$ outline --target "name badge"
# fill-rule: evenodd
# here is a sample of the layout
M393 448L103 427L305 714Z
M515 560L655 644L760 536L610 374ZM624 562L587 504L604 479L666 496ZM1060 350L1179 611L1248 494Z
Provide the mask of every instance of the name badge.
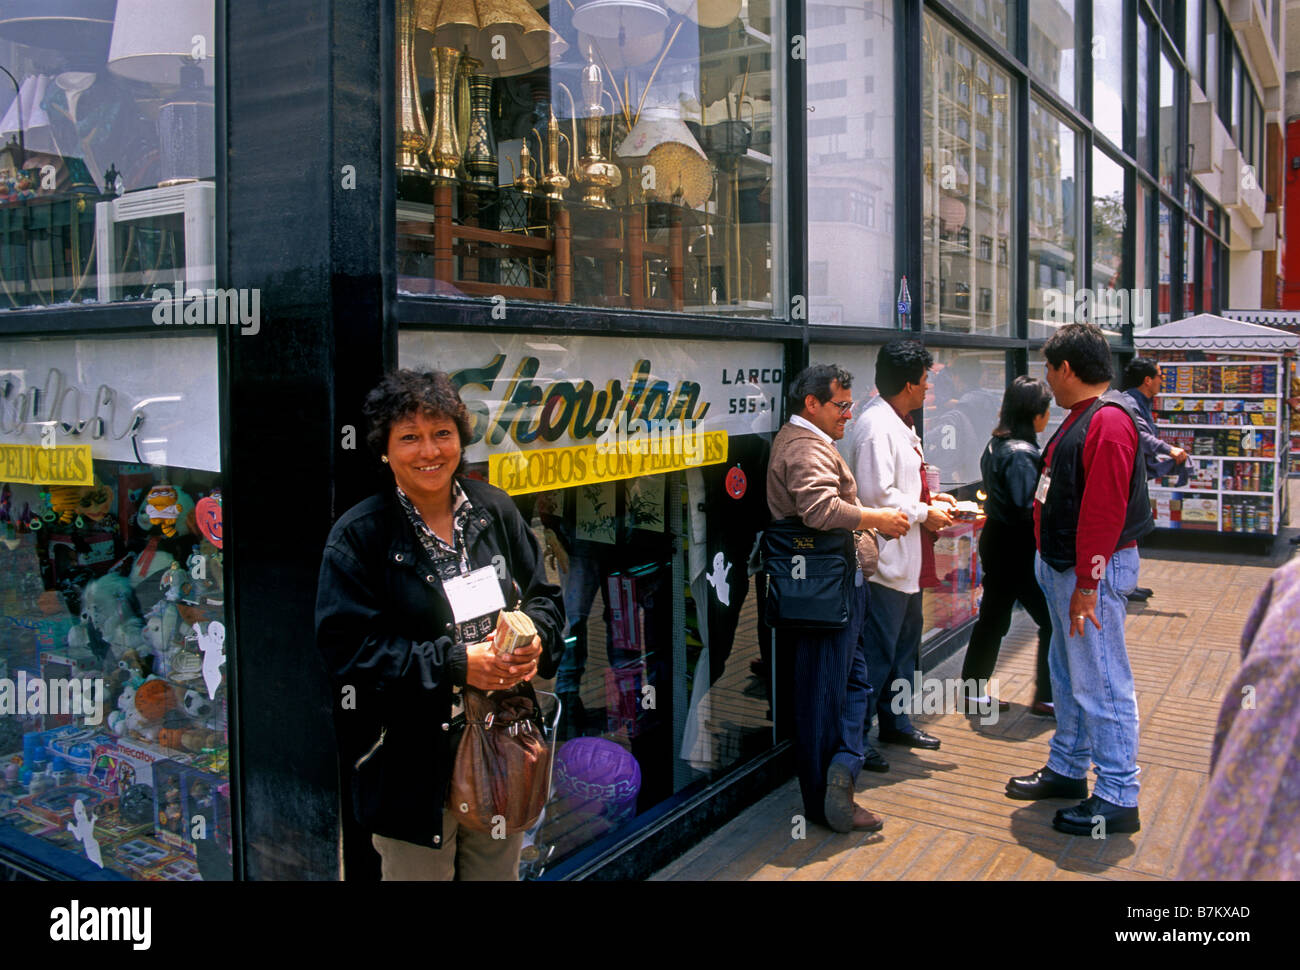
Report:
M1034 497L1037 502L1041 504L1045 504L1050 486L1051 479L1049 469L1045 467L1041 473Z
M506 605L494 567L486 566L452 579L443 580L442 587L451 607L455 621L459 624L490 614L494 617Z

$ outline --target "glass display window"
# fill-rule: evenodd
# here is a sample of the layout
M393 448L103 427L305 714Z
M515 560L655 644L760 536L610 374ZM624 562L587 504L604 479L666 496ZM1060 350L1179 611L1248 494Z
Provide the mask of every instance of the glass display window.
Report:
M1009 51L1015 51L1016 37L1015 31L1018 5L1015 0L955 0L948 4L958 10Z
M1096 0L1092 5L1093 22L1092 59L1093 91L1092 118L1099 132L1117 147L1124 148L1124 125L1127 102L1123 96L1124 70L1127 59L1127 50L1122 41L1124 0Z
M662 803L773 745L772 666L760 584L751 579L756 536L767 520L766 463L784 388L779 347L752 343L686 345L653 339L638 341L632 354L626 342L592 337L570 338L563 345L528 336L407 332L399 337L401 365L447 370L475 420L474 436L466 451L467 473L507 490L540 541L551 580L563 589L567 628L564 655L555 678L534 683L560 700L553 796L524 853L524 875L532 875L622 828Z
M1065 101L1072 105L1077 103L1075 42L1077 13L1075 0L1029 0L1029 68L1036 74Z
M214 85L216 60L213 0L85 0L79 3L12 2L0 9L0 143L0 309L10 309L138 299L152 300L214 285L215 213Z
M21 855L39 854L70 876L84 878L100 874L140 880L230 880L232 869L226 628L215 340L200 338L117 338L97 340L14 340L0 344L0 764L0 847Z
M931 348L935 360L930 379L931 389L924 406L924 443L926 462L937 468L942 491L950 491L980 481L980 457L997 422L1006 381L1006 356L1004 351L984 349Z
M896 187L894 138L895 4L883 1L867 8L817 3L808 4L809 36L814 54L808 61L808 183L809 321L815 324L840 324L894 327L896 319L895 305L900 286L895 274L895 230L891 213ZM869 53L849 61L819 59L814 52L835 38Z
M517 0L492 5L492 12L458 21L452 7L424 0L397 0L398 287L401 294L461 295L547 303L772 317L789 315L785 292L782 89L785 75L784 4L775 1L591 0L545 6ZM815 62L826 54L810 48L799 55Z
M1086 318L1110 333L1119 336L1123 325L1130 323L1139 315L1150 311L1139 303L1141 296L1139 289L1125 289L1122 273L1124 234L1128 217L1124 202L1124 169L1095 147L1093 153L1091 218L1092 222L1092 295L1096 302Z
M921 289L926 328L959 333L1011 334L1013 307L1012 293L1014 254L1012 161L1015 155L1011 109L1012 79L937 20L927 15L923 21L922 135L923 151L923 277ZM980 238L990 239L998 260L981 258ZM971 294L988 290L988 300L971 299Z
M1030 103L1030 219L1028 252L1030 337L1041 337L1074 320L1079 311L1076 294L1087 285L1078 256L1081 246L1077 168L1076 131L1045 108L1035 97Z

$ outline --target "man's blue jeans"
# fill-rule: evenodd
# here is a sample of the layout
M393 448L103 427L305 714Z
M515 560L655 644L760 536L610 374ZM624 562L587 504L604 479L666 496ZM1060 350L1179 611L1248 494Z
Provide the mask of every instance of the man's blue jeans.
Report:
M1138 584L1139 558L1136 546L1117 551L1107 563L1097 589L1095 611L1101 630L1086 621L1083 636L1067 637L1071 622L1069 608L1076 580L1074 569L1058 572L1036 555L1035 570L1050 609L1052 629L1049 662L1057 726L1051 742L1047 768L1073 780L1086 778L1090 765L1095 763L1098 776L1092 793L1111 803L1127 807L1138 806L1138 715L1134 683L1125 644L1126 597Z

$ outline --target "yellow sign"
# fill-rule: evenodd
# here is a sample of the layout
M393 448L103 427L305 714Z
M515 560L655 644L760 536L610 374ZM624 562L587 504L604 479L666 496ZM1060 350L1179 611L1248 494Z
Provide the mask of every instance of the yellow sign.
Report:
M94 484L91 445L58 446L49 448L35 445L0 445L0 482L18 484L90 486Z
M633 439L552 449L505 452L489 456L489 482L513 495L574 486L588 483L632 478L727 462L728 436L726 430L669 436L645 441Z

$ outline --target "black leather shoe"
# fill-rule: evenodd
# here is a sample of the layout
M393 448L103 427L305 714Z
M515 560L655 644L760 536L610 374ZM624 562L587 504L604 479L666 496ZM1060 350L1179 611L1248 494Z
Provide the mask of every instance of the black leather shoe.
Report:
M881 731L878 738L881 742L934 750L938 750L941 743L939 739L923 731L914 728L911 732L889 731Z
M1153 594L1153 590L1139 587L1138 587L1126 596L1128 600L1134 602L1144 602L1150 598Z
M1006 793L1008 797L1020 800L1034 800L1046 798L1088 798L1088 788L1086 779L1071 779L1054 772L1050 768L1044 767L1029 775L1014 777L1007 782Z
M1090 836L1095 832L1101 837L1117 834L1138 832L1141 828L1138 807L1121 807L1094 794L1075 806L1057 811L1052 826L1059 831L1076 836Z
M873 748L866 753L862 767L866 770L874 772L883 773L888 772L890 768L889 763L882 757L880 753Z
M991 698L982 702L968 695L963 695L964 712L969 715L985 715L990 714L995 704L999 713L1004 713L1010 710L1010 702L997 698Z

